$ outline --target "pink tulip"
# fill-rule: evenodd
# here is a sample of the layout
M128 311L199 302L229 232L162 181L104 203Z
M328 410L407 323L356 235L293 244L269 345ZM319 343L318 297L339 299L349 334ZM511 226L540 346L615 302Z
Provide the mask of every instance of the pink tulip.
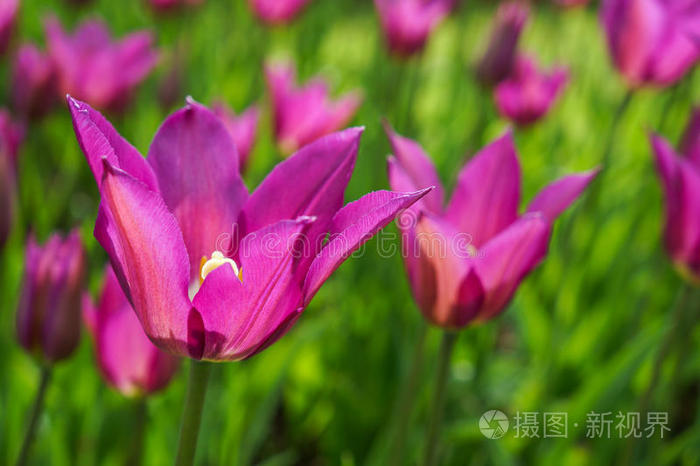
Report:
M356 112L362 101L361 97L359 92L350 92L341 97L336 102L330 100L327 84L321 78L315 78L303 87L298 88L295 83L295 69L290 65L278 65L266 65L265 72L268 86L272 101L274 124L274 130L278 145L283 155L288 155L319 138L344 127L348 124Z
M268 24L275 25L289 23L309 4L311 0L249 0L250 7L258 18Z
M169 12L177 9L183 7L188 7L201 5L205 0L149 0L149 3L152 8L158 12Z
M100 20L92 20L82 23L72 36L67 34L56 19L52 18L46 23L46 30L48 50L58 74L58 84L61 95L70 93L89 102L96 107L115 112L122 112L128 103L136 86L145 79L157 62L159 56L153 47L151 34L147 32L134 33L118 41L112 41L107 27Z
M477 75L483 83L493 85L505 79L514 69L518 41L529 14L529 9L526 3L518 1L509 1L501 4L497 12L488 47L477 68Z
M17 156L24 131L20 126L12 122L8 113L4 110L0 109L0 248L3 247L10 233L13 224L16 192L16 174Z
M700 3L696 0L604 0L601 9L601 17L613 62L630 86L635 87L646 85L668 86L676 82L697 63L700 56Z
M19 0L0 0L0 55L6 51L15 27L16 20L19 7Z
M653 133L650 137L656 158L656 165L665 195L665 226L664 233L666 250L682 275L696 284L700 283L700 216L700 108L696 108L687 127L680 149L681 157L666 140Z
M92 334L99 368L106 381L125 396L142 396L151 394L166 387L177 370L179 363L178 358L163 352L153 345L145 334L133 309L126 298L112 269L108 266L105 270L105 276L98 306L94 306L88 293L83 296L83 316L88 328Z
M499 112L505 117L519 125L527 125L536 122L547 113L568 82L568 71L564 68L557 68L548 73L538 70L534 60L526 57L519 57L512 74L507 78L499 83L494 90L494 98Z
M322 284L355 249L389 223L402 211L428 192L429 188L415 193L373 192L343 207L344 192L353 170L362 129L353 128L321 138L277 165L250 196L239 174L237 149L224 125L212 111L190 100L187 106L167 118L153 139L147 159L117 133L101 115L82 102L68 98L77 138L97 181L101 199L94 235L108 254L120 282L151 342L172 354L213 361L246 359L268 347L290 329Z
M259 117L259 111L257 106L252 106L238 115L236 114L224 104L219 102L214 104L212 108L215 114L221 118L236 146L238 151L240 167L240 171L244 173L247 167L251 151L255 142Z
M24 44L17 51L12 72L12 96L13 109L24 119L38 119L48 112L55 100L56 92L56 81L55 71L51 59L32 44Z
M392 189L409 190L432 185L438 186L399 218L405 263L414 297L426 319L435 325L455 329L461 328L473 321L482 321L498 315L511 300L520 283L545 257L554 220L576 199L596 175L596 170L564 177L544 188L533 200L524 214L518 214L520 199L520 169L512 136L510 132L485 147L461 170L451 201L443 208L444 192L434 167L428 156L416 142L397 134L387 126L387 132L395 155L388 160L389 179Z
M455 0L374 0L375 5L389 49L394 53L400 56L406 57L421 51L424 47L428 38L434 29L451 11L454 5Z
M37 244L33 237L29 238L26 249L25 268L22 293L17 314L17 330L20 343L31 354L46 362L53 363L69 357L78 345L80 336L80 298L86 266L85 261L85 253L78 232L74 230L65 240L56 234L52 235L43 247Z

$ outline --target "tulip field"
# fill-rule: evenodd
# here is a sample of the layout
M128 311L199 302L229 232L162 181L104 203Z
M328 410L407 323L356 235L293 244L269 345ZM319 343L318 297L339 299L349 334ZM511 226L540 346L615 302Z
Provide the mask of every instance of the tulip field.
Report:
M35 465L519 465L695 465L700 463L700 64L700 0L0 0L0 427L0 464Z

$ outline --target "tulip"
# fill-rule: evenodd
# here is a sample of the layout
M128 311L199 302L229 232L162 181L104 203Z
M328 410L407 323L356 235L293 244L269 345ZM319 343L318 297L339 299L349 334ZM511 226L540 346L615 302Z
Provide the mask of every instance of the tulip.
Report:
M10 40L15 27L16 20L19 7L19 0L2 0L0 3L0 54L4 53L7 49Z
M275 136L279 147L284 156L289 155L304 146L323 136L342 128L347 125L356 112L362 101L360 93L356 91L347 93L334 102L330 100L327 85L321 78L314 79L301 88L296 87L295 80L295 70L291 65L267 65L265 71L268 88L271 95L273 112Z
M144 32L134 33L118 41L112 41L108 30L104 23L98 20L91 20L82 23L71 37L67 34L56 19L52 18L46 24L48 50L58 74L58 84L61 95L70 93L89 102L93 105L114 112L122 112L128 103L135 88L152 70L158 59L158 54L152 46L153 41L150 33Z
M646 85L667 86L675 83L696 64L700 56L700 8L696 1L680 0L604 0L601 9L601 17L613 63L631 87L635 88Z
M290 22L309 4L311 0L249 0L249 6L257 17L262 21L268 24L273 25L285 24Z
M13 222L16 191L16 168L19 146L23 137L23 129L18 125L12 122L8 113L4 110L0 110L0 248L3 247L10 233Z
M19 49L16 54L12 71L12 88L11 96L14 111L25 119L38 119L48 112L55 100L56 91L55 72L51 59L32 44L24 44Z
M197 6L202 4L205 0L149 0L150 6L155 10L159 12L169 12L179 8L184 7Z
M179 361L176 357L163 352L153 345L145 334L134 311L123 292L111 267L106 267L104 282L97 307L94 306L88 293L83 296L83 317L94 339L98 366L106 381L125 396L142 396L151 394L166 387L177 370Z
M398 56L407 57L419 52L423 49L429 36L433 30L451 11L454 5L454 0L374 0L386 41L390 50Z
M221 118L235 144L239 155L240 171L245 172L248 164L251 151L255 142L259 117L259 111L257 106L251 106L239 115L237 115L224 104L219 102L214 104L212 108L215 114Z
M655 134L650 135L651 144L655 154L657 168L665 196L665 222L664 233L666 250L681 275L693 284L700 284L700 250L698 246L700 238L700 109L696 108L686 130L680 149L681 157L666 140Z
M494 98L499 112L505 117L519 125L528 125L537 121L547 113L568 82L568 71L564 68L557 68L549 72L540 71L532 59L525 57L519 57L513 73L507 78L499 83L494 90Z
M511 131L483 148L461 171L451 201L443 208L444 192L434 167L427 155L417 143L396 133L387 126L387 132L394 154L388 161L389 181L394 190L414 190L433 185L437 186L399 219L407 272L415 300L426 319L432 324L457 331L473 321L483 321L498 315L508 304L521 282L545 257L553 222L582 192L595 176L596 170L563 177L546 187L535 197L524 214L518 215L520 199L520 169Z
M589 0L553 0L555 4L561 7L566 8L573 8L583 6L587 4Z
M483 83L493 85L503 80L510 74L514 67L518 41L529 14L529 10L526 4L519 1L512 1L501 4L497 12L488 48L479 63L477 69L477 76Z

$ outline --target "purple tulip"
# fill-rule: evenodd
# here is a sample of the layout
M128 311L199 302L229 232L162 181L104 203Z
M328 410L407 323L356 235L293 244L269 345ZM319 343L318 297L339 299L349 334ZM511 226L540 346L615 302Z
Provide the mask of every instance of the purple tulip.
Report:
M271 25L285 24L291 22L307 5L312 0L249 0L250 7L257 17L264 22Z
M72 36L66 34L57 20L53 18L46 23L47 42L49 54L57 70L59 90L62 96L69 93L87 101L96 107L115 112L122 112L128 103L135 88L152 70L158 59L158 55L152 44L151 34L147 32L134 33L116 42L112 41L107 27L100 20L91 20L82 23Z
M429 189L413 193L373 192L343 207L343 194L352 173L362 130L356 127L318 139L278 165L250 196L239 174L236 147L221 120L205 107L192 101L165 120L155 136L145 160L100 114L81 102L68 98L78 141L97 180L102 200L95 228L95 237L106 250L123 289L133 305L147 335L157 346L174 354L203 360L238 360L248 358L268 347L290 329L325 280L355 249L389 223L401 211L427 193Z
M374 0L375 6L378 13L388 47L394 53L399 56L407 57L421 51L424 47L430 34L433 30L451 11L454 5L455 0Z
M267 83L272 101L275 134L278 145L284 156L288 155L319 138L346 126L355 114L362 101L359 91L349 92L334 102L330 100L327 83L318 77L299 89L295 84L296 76L294 66L278 64L266 66L265 71Z
M519 57L512 74L496 86L494 90L494 98L499 112L505 117L519 125L526 125L534 123L547 113L568 82L568 71L564 68L557 68L548 73L538 70L535 61L527 57Z
M211 109L221 118L236 146L239 156L240 170L243 174L247 167L251 151L255 142L259 117L259 109L254 105L237 115L223 103L219 102L214 104Z
M388 160L389 179L392 189L412 190L431 185L438 186L401 216L398 223L402 234L404 259L414 297L425 317L432 323L442 327L458 329L473 321L482 321L498 315L512 298L520 283L546 255L553 221L577 198L595 176L596 170L564 177L544 188L534 199L524 214L518 214L520 199L520 169L512 136L510 132L485 147L461 170L451 201L444 208L444 191L434 167L428 156L416 142L397 134L387 126L387 132L395 155Z
M696 0L604 0L601 9L601 17L613 62L632 88L646 85L667 86L675 83L691 68L696 64L700 56L700 3Z
M19 8L19 0L0 0L0 54L5 52L10 41L14 29Z
M510 1L500 5L495 20L488 47L477 68L477 77L485 84L493 85L503 80L512 72L515 63L517 44L523 28L528 18L529 10L527 4L519 1Z
M88 293L83 296L83 316L88 328L93 335L98 365L105 380L125 396L138 396L149 395L166 387L179 367L179 359L161 351L153 345L145 334L133 309L126 298L112 269L108 266L105 271L105 277L98 305L94 306Z
M149 0L149 3L152 8L158 12L170 12L177 9L184 7L188 7L201 5L205 0Z
M48 56L32 44L24 44L19 49L15 57L12 73L12 101L14 111L24 119L38 119L47 113L55 102L56 90L56 77L52 61Z
M54 363L70 356L79 343L80 333L80 308L81 294L86 267L84 250L78 232L74 231L63 240L58 234L52 235L43 247L37 244L33 237L29 238L26 251L22 293L17 314L17 330L20 343L31 354L46 362Z
M12 122L7 111L0 109L0 248L3 247L10 233L13 223L16 192L16 174L17 156L24 131L22 127Z
M696 108L687 127L680 149L683 156L679 156L670 144L660 136L653 134L649 137L656 157L656 165L665 195L665 227L664 232L666 249L672 260L683 276L696 284L700 283L700 202L700 108Z

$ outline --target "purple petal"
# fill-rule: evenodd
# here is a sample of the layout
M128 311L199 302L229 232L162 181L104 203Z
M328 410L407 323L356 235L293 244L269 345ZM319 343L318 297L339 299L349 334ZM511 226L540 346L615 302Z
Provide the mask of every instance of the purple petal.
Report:
M260 111L257 106L253 105L239 115L237 115L222 103L217 103L212 106L213 112L222 120L233 140L239 153L240 170L243 174L247 166L249 157L255 141Z
M686 127L680 147L680 151L684 154L694 163L696 167L700 167L700 107L696 107L693 111L690 119Z
M540 212L549 222L553 222L566 208L580 196L583 191L601 170L595 169L590 171L566 176L550 184L540 191L529 205L528 212Z

